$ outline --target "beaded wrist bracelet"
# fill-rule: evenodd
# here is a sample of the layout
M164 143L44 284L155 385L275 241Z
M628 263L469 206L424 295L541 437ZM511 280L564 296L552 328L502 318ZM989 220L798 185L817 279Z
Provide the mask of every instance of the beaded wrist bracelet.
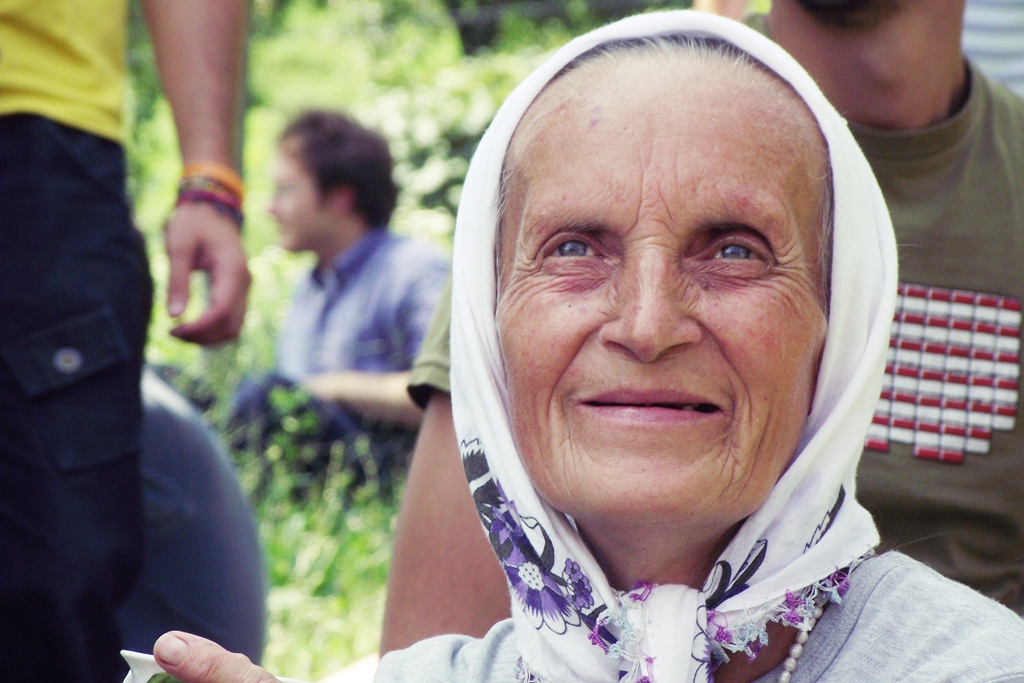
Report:
M228 166L213 162L203 162L186 165L179 183L176 207L184 203L203 202L211 204L216 210L232 219L240 229L243 221L242 203L244 196L244 186L238 174Z

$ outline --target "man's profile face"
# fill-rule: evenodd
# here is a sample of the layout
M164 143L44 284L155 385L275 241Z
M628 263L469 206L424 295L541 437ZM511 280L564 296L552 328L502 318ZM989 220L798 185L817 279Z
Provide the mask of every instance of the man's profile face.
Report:
M272 172L274 192L268 211L277 221L280 234L280 243L283 248L293 252L315 250L332 231L330 216L326 210L315 178L303 165L298 154L298 142L294 140L284 140L278 149Z

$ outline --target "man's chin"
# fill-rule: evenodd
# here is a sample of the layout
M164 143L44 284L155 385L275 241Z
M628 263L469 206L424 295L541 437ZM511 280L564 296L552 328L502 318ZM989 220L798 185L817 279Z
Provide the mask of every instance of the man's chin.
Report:
M863 29L872 28L899 10L906 0L797 0L798 4L819 21L841 28L856 29Z

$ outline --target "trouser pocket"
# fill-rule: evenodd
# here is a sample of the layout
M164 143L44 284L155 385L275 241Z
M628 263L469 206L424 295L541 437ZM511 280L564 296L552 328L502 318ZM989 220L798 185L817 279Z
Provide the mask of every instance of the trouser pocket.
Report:
M137 449L140 408L138 400L138 369L120 326L109 306L100 307L68 316L55 323L22 335L0 346L0 355L37 418L40 440L45 444L55 466L62 471L77 470L109 462Z

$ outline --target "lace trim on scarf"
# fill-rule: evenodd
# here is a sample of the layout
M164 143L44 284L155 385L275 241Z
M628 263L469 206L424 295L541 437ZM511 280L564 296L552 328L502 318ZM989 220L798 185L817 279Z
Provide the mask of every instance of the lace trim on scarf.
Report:
M875 554L871 551L853 562L848 567L838 570L831 575L797 592L787 591L784 599L764 606L752 614L748 611L732 621L724 614L712 609L708 614L708 640L714 662L713 669L729 661L729 653L743 652L751 659L755 659L761 649L768 644L767 622L778 622L806 631L810 630L815 609L831 602L840 605L849 588L849 577L853 570L864 561Z
M874 555L872 551L829 576L797 592L787 591L784 599L764 606L751 616L748 611L732 625L724 613L713 610L708 611L707 639L713 660L712 669L729 661L729 653L743 652L752 660L768 643L767 622L779 622L808 632L816 608L830 602L840 605L849 588L849 576L857 566ZM639 580L630 592L618 593L615 608L602 613L589 637L591 643L603 650L607 657L624 661L629 668L621 673L620 683L653 683L652 671L653 659L639 649L648 619L647 599L656 586ZM514 677L516 683L550 683L531 670L521 656L516 662ZM618 641L610 644L598 634L600 629L610 629L618 634Z
M644 581L638 581L630 591L617 593L615 604L598 617L589 637L591 643L602 650L606 657L620 661L628 667L624 671L620 669L619 683L652 683L653 658L645 654L640 648L649 618L647 601L656 586ZM543 677L531 671L521 656L516 663L514 677L517 683L548 683ZM616 635L614 642L608 642L607 633Z
M622 661L628 665L627 669L620 673L620 683L651 683L653 658L642 652L639 645L643 639L649 619L647 600L652 593L655 586L640 579L629 592L617 593L615 606L601 614L589 636L590 642L602 650L607 657ZM617 642L608 643L601 634L602 629L617 634Z

